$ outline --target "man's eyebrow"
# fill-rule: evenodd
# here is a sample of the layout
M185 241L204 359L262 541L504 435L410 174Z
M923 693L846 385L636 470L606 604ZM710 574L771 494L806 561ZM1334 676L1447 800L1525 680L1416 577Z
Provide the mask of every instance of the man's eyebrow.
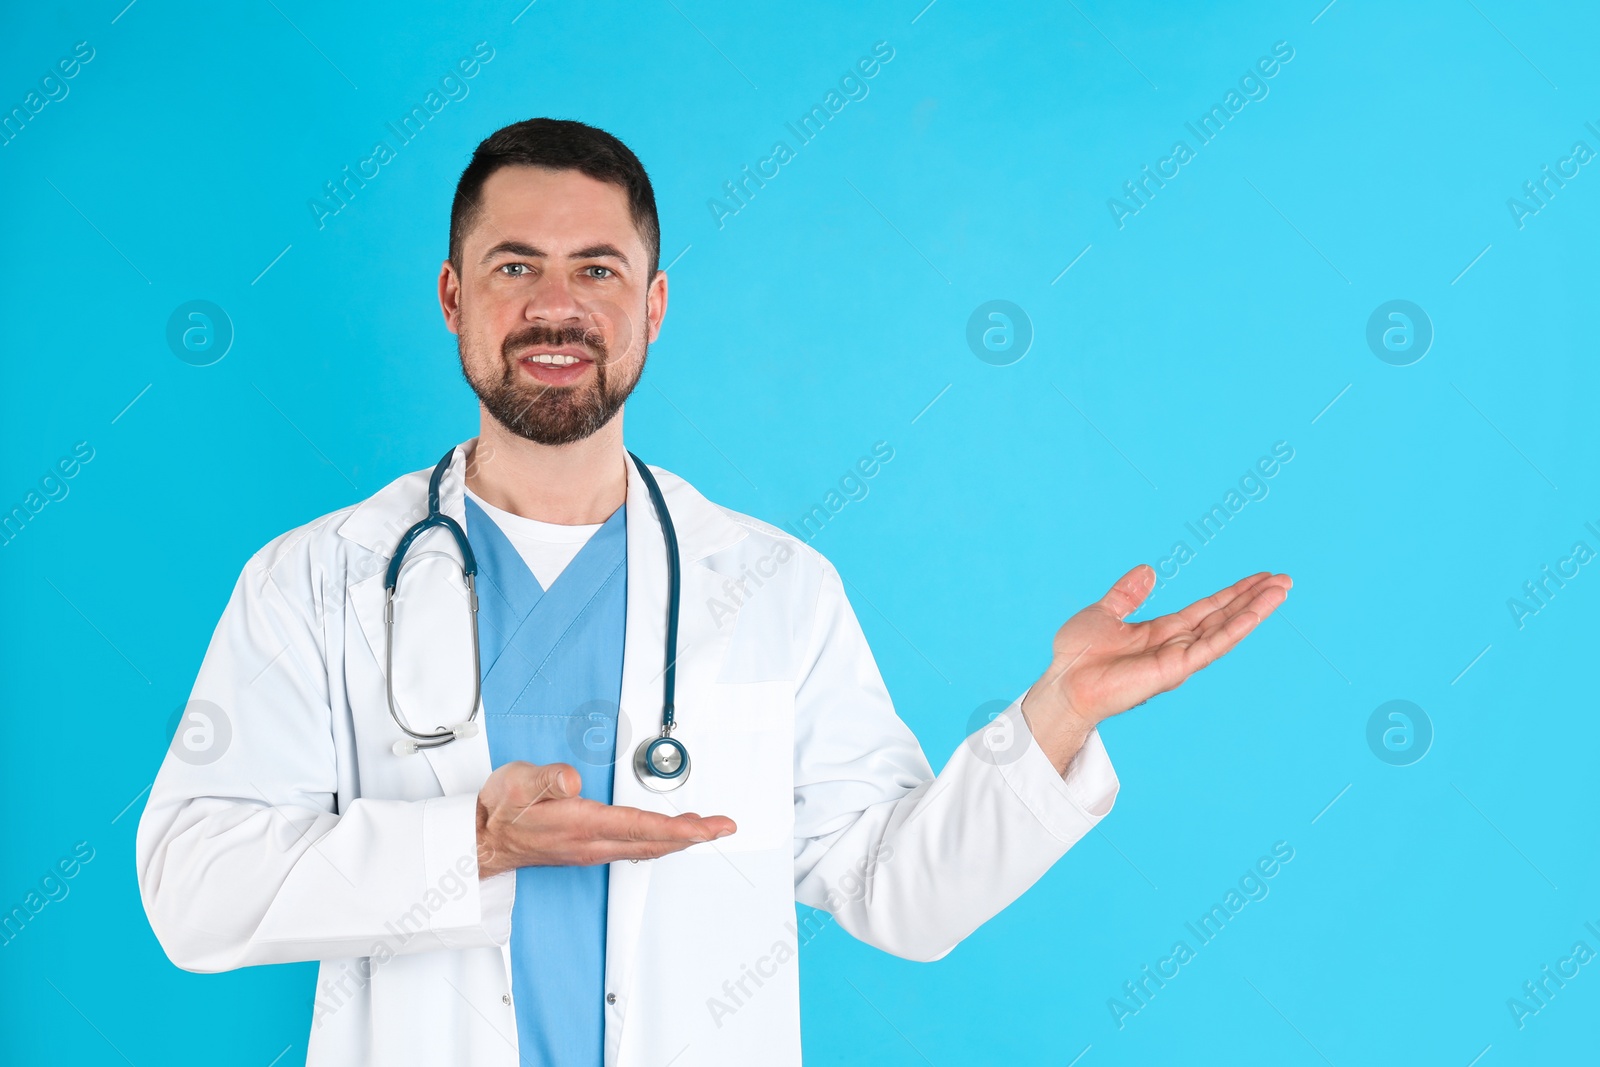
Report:
M577 250L569 255L568 259L611 258L619 260L624 266L630 265L628 259L616 246L606 243L602 243Z
M518 255L531 258L544 258L547 253L535 247L515 240L505 240L491 247L484 255L482 261L486 262L498 255L503 254Z
M487 262L502 254L516 255L531 258L547 258L547 253L537 247L515 240L505 240L491 247L483 257L482 262ZM577 250L569 254L567 258L573 260L599 258L615 258L624 266L629 266L629 259L615 246L608 243L601 243Z

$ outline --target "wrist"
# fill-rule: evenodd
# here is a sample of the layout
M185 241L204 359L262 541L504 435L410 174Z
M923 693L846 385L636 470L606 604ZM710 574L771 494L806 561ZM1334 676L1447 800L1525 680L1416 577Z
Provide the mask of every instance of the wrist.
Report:
M1035 741L1060 774L1064 775L1072 760L1081 749L1097 725L1093 720L1078 713L1067 699L1052 687L1036 683L1024 696L1020 706L1023 718Z
M504 868L497 865L495 861L498 855L498 850L491 841L488 824L488 809L480 799L477 806L476 847L479 879L484 880L503 872Z

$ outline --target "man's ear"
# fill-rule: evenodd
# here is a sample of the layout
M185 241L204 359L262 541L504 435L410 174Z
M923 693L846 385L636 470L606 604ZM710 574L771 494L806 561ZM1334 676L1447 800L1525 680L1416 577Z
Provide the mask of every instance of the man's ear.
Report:
M447 259L442 262L438 283L438 297L447 328L453 333L459 333L460 301L460 280L451 261Z
M647 287L647 305L646 312L648 327L648 342L653 343L657 340L666 311L668 299L668 283L666 271L658 270Z

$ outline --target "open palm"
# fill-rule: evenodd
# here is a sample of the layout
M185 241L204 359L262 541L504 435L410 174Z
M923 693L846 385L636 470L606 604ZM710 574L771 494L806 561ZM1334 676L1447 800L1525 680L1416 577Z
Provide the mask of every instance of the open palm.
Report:
M1124 620L1146 600L1154 585L1155 571L1143 564L1121 577L1101 600L1072 616L1055 635L1051 669L1045 673L1046 686L1070 714L1091 725L1174 688L1230 650L1284 601L1292 582L1288 575L1263 572L1248 577L1173 614L1133 624Z

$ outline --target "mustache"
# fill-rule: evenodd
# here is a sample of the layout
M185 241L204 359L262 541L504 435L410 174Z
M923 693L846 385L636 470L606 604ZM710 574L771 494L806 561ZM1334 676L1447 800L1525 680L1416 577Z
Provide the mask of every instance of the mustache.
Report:
M608 354L603 336L597 327L584 328L576 326L554 327L536 324L522 331L508 335L502 343L503 355L509 359L512 352L517 349L539 346L548 347L581 346L595 355L597 362L605 362Z

